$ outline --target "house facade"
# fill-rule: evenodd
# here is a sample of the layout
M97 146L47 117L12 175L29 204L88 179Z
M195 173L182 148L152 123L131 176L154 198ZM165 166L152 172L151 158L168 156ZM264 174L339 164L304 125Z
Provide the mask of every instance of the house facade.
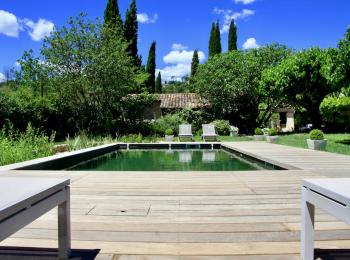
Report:
M206 101L201 98L198 94L194 93L169 93L167 94L155 94L156 101L150 106L145 109L145 116L144 114L146 120L155 120L161 117L166 114L179 112L184 109L200 110L209 105ZM281 132L293 132L295 129L295 122L294 117L295 113L295 109L290 106L282 106L274 112L279 114L279 120L271 122L271 127L278 129Z

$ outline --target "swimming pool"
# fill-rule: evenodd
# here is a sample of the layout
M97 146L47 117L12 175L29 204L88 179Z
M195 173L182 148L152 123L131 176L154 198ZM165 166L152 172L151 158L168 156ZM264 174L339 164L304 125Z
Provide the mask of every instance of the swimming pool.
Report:
M205 150L207 149L197 150L189 150L119 150L78 164L65 170L76 171L246 171L266 169L266 167L256 162L249 161L241 157L220 149Z

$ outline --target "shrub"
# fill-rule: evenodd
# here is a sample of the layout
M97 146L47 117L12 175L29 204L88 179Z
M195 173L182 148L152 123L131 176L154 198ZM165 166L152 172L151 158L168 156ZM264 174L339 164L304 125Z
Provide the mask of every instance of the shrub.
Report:
M343 128L350 128L350 97L343 96L345 97L329 97L324 99L320 106L320 110L324 120L328 123L331 124L336 124L340 126L343 126Z
M318 129L315 129L311 131L310 134L310 139L313 140L324 140L324 135L323 131L322 131Z
M189 109L185 109L179 112L179 114L180 118L184 121L192 125L192 129L194 132L200 129L201 129L202 123L203 125L206 121L207 116L208 117L203 111L199 110L200 111L196 111Z
M179 125L183 123L184 121L180 118L179 114L168 114L156 120L153 124L153 129L155 133L159 135L163 135L167 129L172 129L173 131L173 133L178 134Z
M174 134L174 131L173 130L169 128L170 129L166 129L165 131L165 135L170 136Z
M264 135L264 133L261 128L256 128L255 130L255 134L258 135Z
M142 143L143 141L143 136L140 134L136 135L129 135L123 136L117 140L119 141L117 142L130 143Z
M85 132L83 132L73 138L67 137L65 142L68 146L70 151L74 150L78 150L87 148L91 147L95 147L101 145L112 143L113 143L114 139L110 136L104 137L92 137L88 136Z
M218 135L226 136L230 135L230 132L231 130L229 121L221 120L217 120L211 123L214 124L216 131Z
M54 154L53 148L54 144L54 134L50 137L46 136L41 132L39 130L35 129L29 124L25 132L21 133L14 130L12 125L6 126L0 132L0 165L4 165L18 162L30 160L43 157L49 156Z
M268 130L268 136L276 136L277 134L277 133L276 129L272 128Z

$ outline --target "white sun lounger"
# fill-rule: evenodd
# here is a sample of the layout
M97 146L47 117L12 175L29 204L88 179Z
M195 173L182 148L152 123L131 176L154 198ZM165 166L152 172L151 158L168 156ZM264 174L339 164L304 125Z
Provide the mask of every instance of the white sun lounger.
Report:
M179 140L182 141L192 141L193 137L192 130L192 126L189 124L183 124L179 126Z
M205 141L213 142L217 141L218 137L217 133L216 135L215 126L212 124L205 124L203 125L202 126L203 132L202 137L204 140Z
M68 259L70 254L71 247L70 228L70 189L69 185L70 181L66 179L42 178L28 178L6 177L0 177L0 242L29 224L58 205L58 229L59 259Z
M302 190L302 215L301 238L301 260L314 260L314 222L315 206L320 208L325 211L348 224L350 224L350 179L315 179L311 180L304 180Z

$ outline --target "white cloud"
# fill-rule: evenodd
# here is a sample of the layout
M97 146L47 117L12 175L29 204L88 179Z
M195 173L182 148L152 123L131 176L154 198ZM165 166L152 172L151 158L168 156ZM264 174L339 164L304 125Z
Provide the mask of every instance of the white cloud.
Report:
M191 64L194 52L195 51L188 51L184 50L180 51L176 50L171 50L167 55L163 57L163 61L167 64ZM200 61L203 61L205 58L205 54L202 52L198 52L198 54Z
M166 66L166 67L162 69L158 69L155 74L159 74L157 73L160 72L162 76L162 80L165 81L181 81L183 77L184 77L190 74L191 70L191 64L176 64L178 65L170 66Z
M44 37L49 35L54 29L54 24L50 21L44 19L40 19L36 22L26 18L22 19L18 18L13 14L3 10L0 10L0 33L10 37L19 37L20 31L26 30L31 38L35 41L41 41Z
M54 29L54 24L51 22L47 20L43 19L39 19L36 23L31 20L27 19L24 19L23 21L26 26L28 27L28 33L30 37L31 37L33 41L40 41L44 39L45 37L50 35L50 34Z
M16 16L13 14L3 10L0 10L0 34L3 34L10 37L15 37L17 38L19 36L20 26Z
M174 43L171 48L172 50L176 51L180 51L187 50L188 48L188 47L178 43Z
M169 65L162 69L158 69L156 73L161 72L163 81L180 80L184 77L189 75L191 71L191 66L194 50L188 50L188 47L178 43L174 43L171 48L171 51L163 57L163 62ZM202 62L206 59L204 52L200 51L199 50L198 54L200 62Z
M244 19L255 14L255 11L253 10L248 9L244 9L240 12L233 12L232 10L228 9L227 10L215 8L214 11L215 14L222 15L223 17L223 25L221 29L221 33L227 33L229 30L230 24L232 20L235 20L236 21L240 19Z
M250 4L255 2L257 0L234 0L236 4L237 3L241 3L245 5Z
M249 38L249 40L248 38L244 44L243 43L243 48L244 50L258 48L261 46L259 45L258 44L255 38Z
M7 81L6 80L6 78L4 74L0 73L0 83Z
M159 17L158 14L154 14L153 17L151 17L146 13L139 13L138 15L137 13L137 18L138 22L142 23L143 24L149 24L156 23Z

